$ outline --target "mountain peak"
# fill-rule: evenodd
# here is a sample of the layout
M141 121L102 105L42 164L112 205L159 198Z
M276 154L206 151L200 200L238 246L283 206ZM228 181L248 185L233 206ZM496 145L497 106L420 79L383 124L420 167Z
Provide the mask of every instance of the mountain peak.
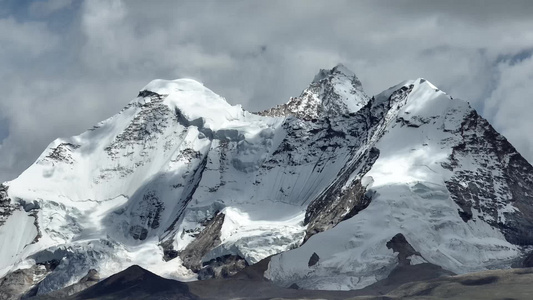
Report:
M339 64L330 70L320 70L310 85L299 97L291 99L287 105L293 109L290 109L298 115L304 114L308 118L318 118L325 115L329 116L344 115L355 113L369 101L369 97L364 92L361 83L354 73L347 68L343 64Z
M144 87L140 92L138 97L154 96L159 95L160 100L161 98L169 96L168 98L184 98L185 95L196 95L196 102L200 102L205 101L222 103L228 105L227 101L206 87L202 83L192 79L183 78L183 79L168 80L158 79L153 80Z
M339 63L333 68L329 70L327 69L320 69L320 70L315 76L312 82L313 83L318 82L331 76L336 76L349 77L347 78L358 80L354 72L353 72L346 67L344 65Z
M196 89L196 90L204 88L204 85L196 80L183 78L185 79L167 80L161 79L157 79L153 80L145 86L142 90L150 91L162 95L167 95L181 90L185 90Z
M287 103L259 113L264 115L281 116L289 114L297 116L299 118L309 120L324 117L332 117L340 115L346 115L357 112L361 108L368 103L369 98L363 90L361 83L354 73L343 65L339 64L331 69L321 69L315 76L309 87L304 90L299 97L291 97Z
M198 123L205 127L215 131L235 121L239 120L243 117L244 113L241 105L231 105L222 97L218 95L206 87L201 83L192 79L185 79L167 80L157 79L152 81L140 91L135 102L145 106L149 103L153 102L157 102L164 106L168 107L171 112L176 112L188 122Z
M453 99L444 92L438 88L433 84L427 80L423 78L418 78L413 80L406 80L401 82L374 96L373 106L377 106L391 100L391 96L396 93L396 94L400 91L410 91L414 89L420 92L430 93L431 97L428 97L432 98L435 96L445 95L447 99ZM422 96L422 99L429 99L427 98Z
M356 76L354 72L353 72L341 63L338 63L332 70L332 71L343 74L346 76L352 77Z

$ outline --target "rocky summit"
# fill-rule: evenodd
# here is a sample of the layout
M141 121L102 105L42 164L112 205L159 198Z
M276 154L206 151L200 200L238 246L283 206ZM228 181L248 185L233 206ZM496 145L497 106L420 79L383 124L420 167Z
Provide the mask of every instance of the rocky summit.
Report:
M0 185L0 298L41 296L79 283L91 270L104 279L135 264L166 279L190 280L232 277L262 261L266 265L259 277L279 287L328 290L357 290L382 285L395 278L417 277L414 273L423 272L426 279L440 276L532 265L533 225L533 166L464 100L454 99L424 79L405 81L369 98L355 74L340 64L331 70L321 70L301 95L268 110L252 113L230 104L195 80L153 80L119 113L78 136L53 140L33 165L15 179ZM191 297L185 288L176 287Z

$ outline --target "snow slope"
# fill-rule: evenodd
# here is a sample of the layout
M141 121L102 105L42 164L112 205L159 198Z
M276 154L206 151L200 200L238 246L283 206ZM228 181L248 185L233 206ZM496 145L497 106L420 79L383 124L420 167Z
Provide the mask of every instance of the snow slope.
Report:
M443 166L452 154L452 147L458 143L461 137L456 135L464 118L472 110L466 102L453 99L423 79L406 82L403 86L411 90L408 95L390 103L391 108L384 116L385 121L377 131L380 137L373 142L380 154L370 171L364 175L372 184L366 188L373 194L371 204L354 217L341 223L337 227L311 237L302 247L273 257L267 274L270 279L287 286L296 283L302 288L315 289L356 289L364 287L386 277L397 264L396 253L385 244L398 233L402 233L426 261L440 266L455 273L464 273L495 267L502 268L509 267L514 259L520 255L519 247L508 242L500 231L480 219L465 223L457 212L457 208L445 184L454 174ZM309 267L307 263L314 252L321 258L316 265ZM383 94L376 96L375 108L379 109L380 100L389 99L390 95ZM466 159L461 162L463 168L469 168L472 162ZM509 210L505 207L497 213L502 215ZM397 91L399 86L392 88Z
M321 70L307 89L284 105L259 113L250 113L230 104L198 82L186 79L152 81L119 113L81 135L52 142L34 164L13 181L6 182L0 189L0 277L19 268L39 264L50 266L48 275L39 285L39 293L45 293L75 282L94 267L105 277L136 263L163 277L191 280L198 274L203 278L228 275L242 267L274 254L266 276L282 285L296 284L306 288L343 289L361 288L386 277L398 263L399 255L387 246L392 237L401 232L418 254L410 256L412 264L430 262L457 273L508 266L525 252L522 246L531 244L533 168L464 101L453 99L423 79L405 82L371 98L365 94L357 77L340 64L331 70ZM492 195L486 195L483 183L494 187ZM309 259L315 253L320 259L311 265Z

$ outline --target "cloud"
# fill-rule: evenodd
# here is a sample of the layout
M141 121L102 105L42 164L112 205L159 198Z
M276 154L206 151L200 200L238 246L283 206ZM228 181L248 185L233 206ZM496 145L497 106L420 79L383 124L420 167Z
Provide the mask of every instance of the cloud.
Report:
M83 1L50 0L35 1L22 8L20 2L8 1L12 7L10 15L0 19L0 88L3 92L0 102L0 135L0 181L14 177L35 160L47 144L57 137L75 135L117 112L136 95L137 91L152 79L189 77L199 80L233 104L241 103L247 110L256 111L285 102L306 87L320 68L330 68L341 61L360 77L368 94L374 94L405 79L424 77L454 97L468 100L502 132L533 162L532 139L527 136L528 117L521 108L530 106L532 100L518 97L528 91L530 58L525 59L533 48L533 5L531 1L424 1L418 0L382 1L177 1L101 0Z
M533 110L533 57L530 56L516 63L511 60L500 62L497 67L499 74L499 79L496 87L486 102L483 114L491 120L496 128L501 128L501 133L508 138L522 155L532 161L533 155L533 139L531 133L533 126L533 120L531 117Z
M31 3L29 7L29 11L31 15L43 17L48 16L54 13L71 6L72 4L72 0L47 0L43 1L38 1Z
M17 60L24 60L29 57L34 58L48 51L52 50L56 47L59 40L57 36L46 28L46 24L42 22L26 22L22 23L18 22L12 17L0 19L0 49L0 60L4 61Z

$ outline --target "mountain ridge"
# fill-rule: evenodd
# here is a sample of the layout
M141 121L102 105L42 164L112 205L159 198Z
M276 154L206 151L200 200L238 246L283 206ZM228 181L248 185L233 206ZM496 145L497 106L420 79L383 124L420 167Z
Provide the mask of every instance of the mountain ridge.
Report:
M233 275L244 267L273 256L264 275L278 285L317 289L360 289L386 278L399 265L431 264L458 274L487 269L511 267L528 255L533 225L533 168L517 151L464 101L451 98L423 78L406 81L372 97L367 96L355 74L340 65L330 70L321 70L307 89L286 104L258 113L251 113L232 105L194 80L153 80L119 113L78 136L54 141L31 167L14 180L5 183L0 190L0 241L10 241L15 247L0 249L0 276L29 265L43 265L55 260L59 263L39 283L38 293L44 294L75 282L91 269L98 269L104 278L132 264L137 264L162 276L175 279L208 278ZM398 235L412 250L409 255L400 253L389 246Z

